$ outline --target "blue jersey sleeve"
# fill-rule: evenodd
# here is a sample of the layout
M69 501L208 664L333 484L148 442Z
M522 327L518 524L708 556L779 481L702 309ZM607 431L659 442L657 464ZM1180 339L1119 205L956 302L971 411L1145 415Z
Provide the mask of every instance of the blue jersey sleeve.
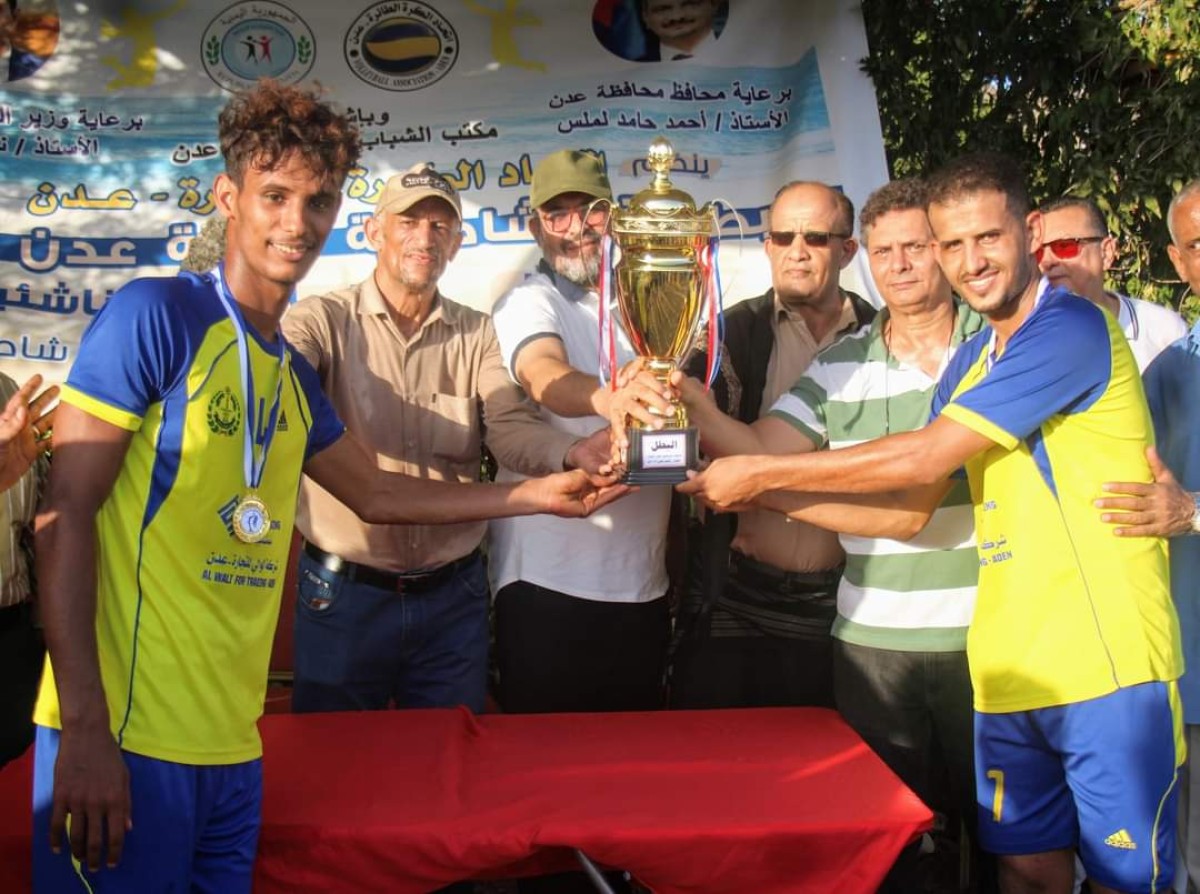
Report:
M932 398L929 422L933 421L950 401L961 380L976 361L982 351L987 350L990 338L990 329L985 328L970 338L957 349L938 382Z
M1089 302L1062 290L1051 290L1009 340L1004 351L981 381L954 397L949 405L982 419L1016 441L1028 437L1053 415L1080 412L1091 406L1107 389L1112 371L1112 345L1104 311Z
M120 412L128 421L128 427L134 428L152 403L161 400L189 364L191 351L186 310L195 281L187 278L145 278L135 280L118 290L103 306L83 336L77 355L66 382L67 388L91 400Z
M302 354L289 344L290 362L294 382L304 396L304 403L308 408L310 415L308 422L308 441L305 457L306 461L338 440L345 432L345 427L335 410L321 389L319 376Z

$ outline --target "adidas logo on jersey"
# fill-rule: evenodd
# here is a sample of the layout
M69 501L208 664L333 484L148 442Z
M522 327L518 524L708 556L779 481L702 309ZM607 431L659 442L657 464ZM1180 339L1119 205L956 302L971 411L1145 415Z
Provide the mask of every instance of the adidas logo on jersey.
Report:
M1104 839L1104 843L1109 846L1114 848L1126 850L1136 850L1137 846L1126 829L1122 828L1112 834Z
M286 432L288 429L286 413L281 407L276 428L276 432Z

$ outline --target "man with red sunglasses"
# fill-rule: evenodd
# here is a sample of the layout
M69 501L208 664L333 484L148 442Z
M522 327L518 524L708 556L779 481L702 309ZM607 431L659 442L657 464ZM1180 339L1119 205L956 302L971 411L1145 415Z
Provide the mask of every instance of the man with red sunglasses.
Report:
M1160 352L1187 333L1186 324L1177 313L1166 307L1113 292L1105 288L1105 273L1112 266L1117 254L1117 240L1107 232L1104 216L1091 198L1065 196L1043 204L1040 208L1044 229L1044 242L1035 254L1041 271L1054 286L1063 286L1098 305L1117 318L1134 354L1139 370L1143 371Z

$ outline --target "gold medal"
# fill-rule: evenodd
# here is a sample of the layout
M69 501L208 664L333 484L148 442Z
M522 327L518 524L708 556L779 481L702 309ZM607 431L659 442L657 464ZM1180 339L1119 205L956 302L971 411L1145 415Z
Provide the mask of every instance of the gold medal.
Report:
M256 543L266 539L270 529L270 515L265 503L253 491L243 496L234 509L232 524L235 536L241 541L247 543Z

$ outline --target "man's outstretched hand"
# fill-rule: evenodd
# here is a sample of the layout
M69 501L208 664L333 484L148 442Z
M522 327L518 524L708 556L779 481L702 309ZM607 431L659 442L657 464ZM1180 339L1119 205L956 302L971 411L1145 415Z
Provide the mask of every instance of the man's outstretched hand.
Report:
M541 511L562 517L573 518L586 517L598 509L624 496L632 490L629 486L617 483L616 475L591 475L579 469L568 472L558 473L537 479L530 479L528 483L538 489L538 498Z
M54 409L48 409L58 396L59 386L52 386L34 397L42 383L41 375L34 375L11 397L0 413L0 491L8 489L24 475L42 453L52 449Z

